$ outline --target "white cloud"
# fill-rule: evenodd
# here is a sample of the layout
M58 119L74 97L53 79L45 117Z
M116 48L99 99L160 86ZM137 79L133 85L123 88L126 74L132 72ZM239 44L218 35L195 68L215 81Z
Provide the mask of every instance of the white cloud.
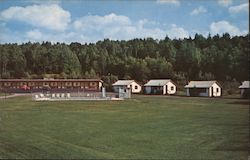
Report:
M236 5L238 6L233 6L229 7L229 12L232 13L237 13L242 12L246 11L244 12L249 12L249 4L247 3L243 3L245 4Z
M42 38L42 34L38 29L34 29L34 30L29 31L25 34L27 34L27 38L36 40L40 40Z
M103 16L94 15L86 16L83 17L75 21L74 21L73 25L75 28L76 29L86 30L91 29L99 30L103 28L104 27L111 27L114 25L130 25L131 23L130 19L128 17L120 15L117 15L113 13L111 13L111 14Z
M64 43L78 42L83 43L96 42L105 38L108 38L114 40L127 40L137 38L144 38L151 37L155 39L163 39L167 34L170 39L179 38L184 38L189 37L189 33L183 28L173 24L169 27L161 25L157 22L148 20L149 19L142 19L134 22L133 23L129 17L122 15L117 15L113 13L102 16L94 15L90 15L84 16L80 18L69 24L67 30L60 32L55 32L52 30L48 30L41 28L34 27L29 30L23 33L19 32L14 34L12 31L4 32L1 37L0 43L7 42L16 42L18 43L31 41L32 42L40 42L44 41L57 42L66 42Z
M230 6L228 5L232 4L232 0L218 0L218 4L222 6Z
M177 6L180 5L180 1L178 0L157 0L156 3L161 4L172 4Z
M49 41L53 43L59 42L70 43L74 41L79 41L79 42L84 40L84 41L90 42L91 41L85 38L85 40L82 35L76 32L50 32L42 31L38 29L34 29L32 30L31 30L22 35L22 42L29 42L27 41L36 42ZM20 35L19 36L20 38Z
M190 14L191 15L197 15L201 13L206 13L207 12L206 8L202 7L204 6L199 6L199 7L194 9Z
M71 16L69 12L63 9L59 6L55 4L50 4L52 5L35 5L24 7L17 7L19 6L9 8L0 12L0 20L8 21L13 20L17 20L31 25L37 27L43 27L51 30L60 31L64 31L67 27L71 20L70 17Z
M162 30L154 26L159 24L158 23L153 21L150 21L146 19L143 19L133 23L132 22L127 16L119 15L117 15L113 13L104 16L100 16L94 15L85 16L73 22L73 26L76 32L81 31L82 34L86 37L90 37L94 41L101 39L106 38L117 40L125 39L126 40L136 38L143 38L147 37L158 38L162 38L164 37L166 33ZM152 26L150 27L145 27L147 26Z
M131 22L130 18L122 15L117 15L113 13L103 16L96 16L98 15L92 16L94 15L85 16L73 22L73 26L76 32L79 32L86 37L91 37L88 39L92 39L92 41L96 41L105 38L116 40L122 40L122 39L126 40L136 38L142 38L151 37L155 39L162 39L168 34L170 38L179 38L188 37L188 33L182 28L180 28L174 25L168 30L164 30L158 27L159 23L145 19L140 20L136 22Z
M177 38L183 39L184 38L188 38L189 36L188 30L187 32L184 28L176 26L175 24L172 24L171 29L167 31L167 33L168 37L172 39Z
M237 27L231 24L227 21L217 21L219 22L215 22L211 23L210 27L210 31L212 35L219 34L228 33L232 36L240 35L244 35L247 34L248 31L246 30L242 30L242 31Z

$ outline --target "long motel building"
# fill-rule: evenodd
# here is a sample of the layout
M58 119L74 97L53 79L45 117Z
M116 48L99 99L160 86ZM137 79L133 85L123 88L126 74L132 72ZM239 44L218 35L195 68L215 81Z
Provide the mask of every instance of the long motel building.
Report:
M0 79L0 89L18 90L26 89L29 90L40 90L46 88L59 90L68 89L79 89L89 91L100 91L103 83L103 81L99 79Z

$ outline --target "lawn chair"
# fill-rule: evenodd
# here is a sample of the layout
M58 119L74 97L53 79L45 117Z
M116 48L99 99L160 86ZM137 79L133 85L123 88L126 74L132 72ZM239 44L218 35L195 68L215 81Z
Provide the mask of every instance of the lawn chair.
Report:
M65 94L63 92L61 95L61 98L65 98Z
M52 94L52 98L55 98L55 94Z
M67 98L70 98L71 97L69 92L68 94L67 92Z
M39 96L37 95L35 95L35 100L39 99Z
M41 93L40 96L42 98L44 98L44 94Z

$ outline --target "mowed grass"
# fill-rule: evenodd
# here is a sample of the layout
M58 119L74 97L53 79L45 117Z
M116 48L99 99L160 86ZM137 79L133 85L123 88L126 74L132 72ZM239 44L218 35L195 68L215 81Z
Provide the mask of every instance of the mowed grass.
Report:
M62 102L35 102L31 101L31 97L17 97L4 100L0 100L0 158L17 158L32 159L36 158L49 159L161 159L189 159L196 160L205 159L246 160L248 156L249 142L249 105L248 100L236 99L208 98L153 96L142 96L138 95L129 100L123 101L112 101L92 102L88 101Z

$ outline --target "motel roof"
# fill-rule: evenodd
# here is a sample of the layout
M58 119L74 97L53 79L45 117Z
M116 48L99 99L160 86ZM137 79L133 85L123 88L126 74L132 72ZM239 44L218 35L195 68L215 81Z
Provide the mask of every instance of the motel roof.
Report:
M115 86L125 86L129 85L133 82L136 82L133 80L119 80L117 81L111 85Z
M245 81L241 83L243 84L242 85L238 87L241 89L246 88L250 88L250 84L249 86L250 81Z
M169 82L173 82L169 79L154 79L156 80L151 80L147 82L144 86L163 86L167 84Z
M50 81L54 82L52 81L61 82L84 82L82 81L87 82L104 82L100 79L0 79L0 82L35 82L33 81L38 82L43 82L45 81L52 82Z
M191 81L188 83L189 84L184 87L187 88L207 88L211 87L214 83L217 83L219 85L217 82L218 81Z

